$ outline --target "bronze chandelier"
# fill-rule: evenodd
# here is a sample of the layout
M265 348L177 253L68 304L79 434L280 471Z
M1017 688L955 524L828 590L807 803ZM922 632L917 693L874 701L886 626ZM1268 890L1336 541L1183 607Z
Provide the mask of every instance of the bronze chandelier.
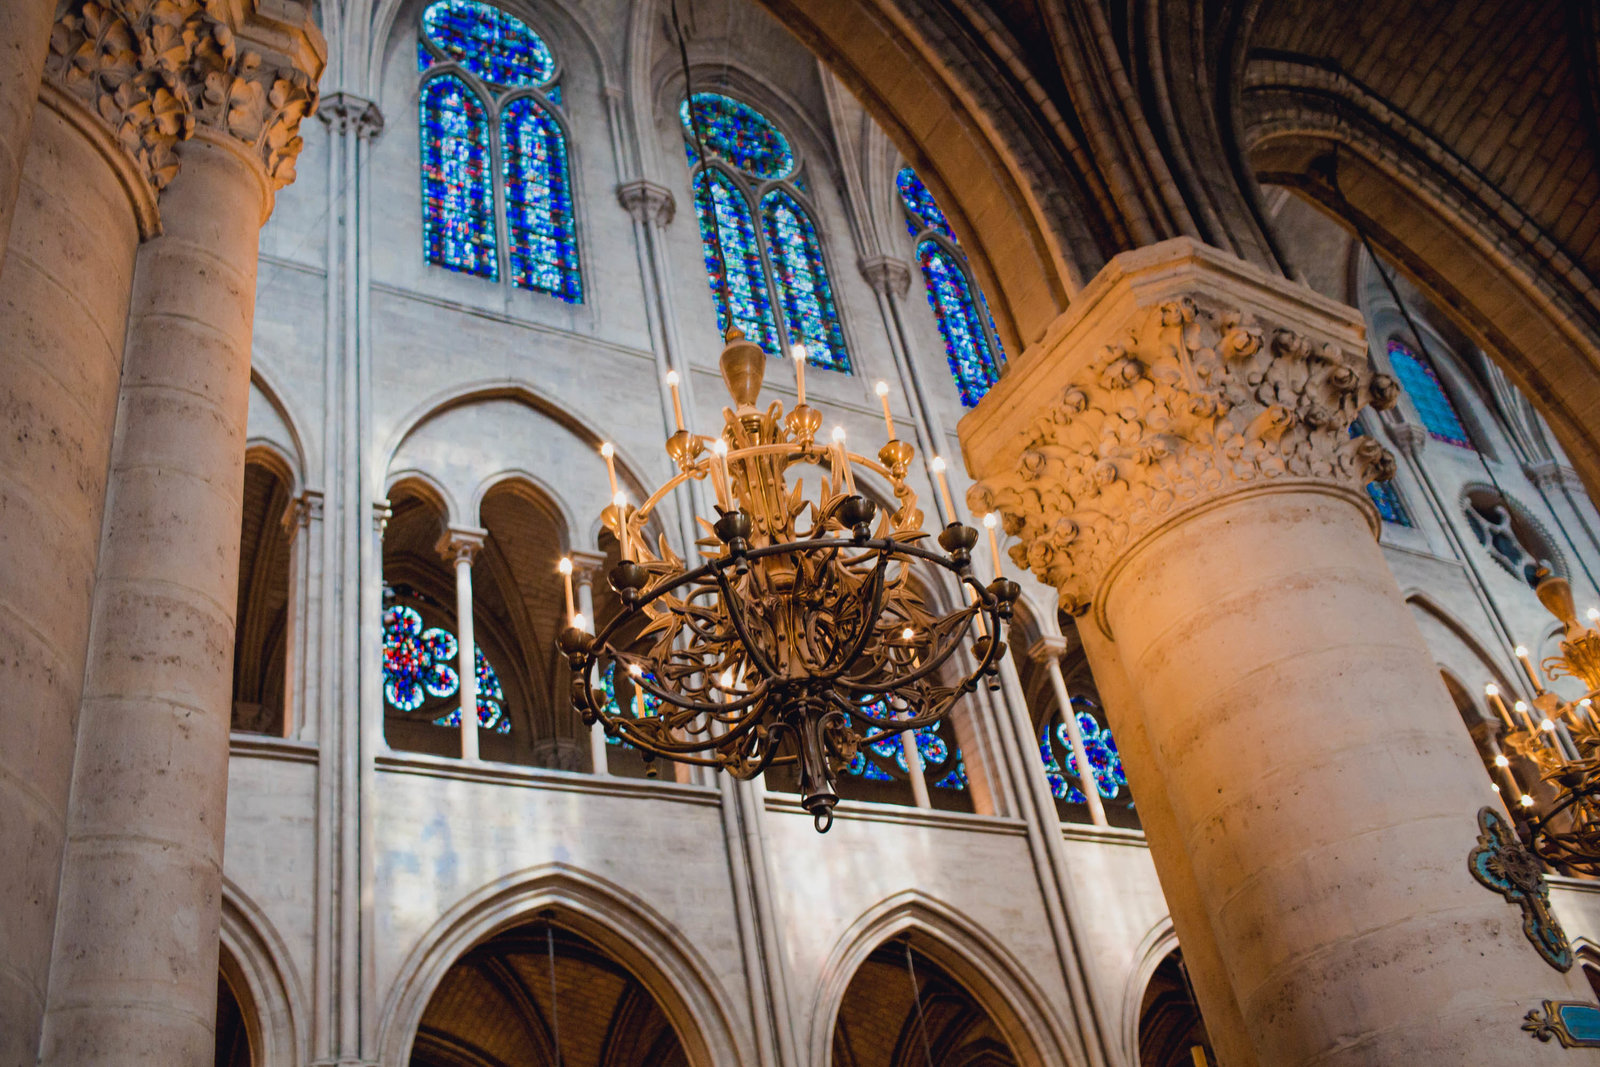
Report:
M1587 689L1583 696L1566 701L1545 686L1525 647L1515 649L1536 693L1531 705L1519 699L1508 709L1496 685L1486 685L1486 695L1506 724L1505 747L1537 766L1544 786L1537 797L1520 789L1504 753L1494 759L1512 793L1506 798L1524 844L1554 867L1600 876L1600 724L1593 703L1600 693L1600 609L1588 611L1588 626L1579 621L1568 581L1541 567L1536 592L1544 606L1564 625L1561 654L1545 659L1541 665L1548 678L1573 677Z
M822 832L831 826L838 774L862 745L936 723L985 676L993 677L1005 648L1002 632L1020 588L1002 575L991 523L996 578L984 586L972 573L971 557L979 532L955 519L939 462L933 463L951 520L930 546L915 495L904 481L915 450L895 437L884 382L878 385L890 437L873 460L849 451L838 427L826 445L817 440L823 414L805 403L803 350L796 349L799 402L787 412L775 401L763 411L756 406L768 356L733 327L721 357L722 376L735 405L724 409L722 433L704 438L685 429L675 375L670 375L679 429L665 443L678 472L635 508L617 490L601 521L618 537L622 558L608 576L622 607L596 634L572 624L558 638L572 671L572 704L586 721L640 749L646 757L715 767L747 780L774 766L796 766L802 805ZM686 562L661 535L652 547L643 532L658 506L687 484L710 482L716 496L715 521L699 518L701 563ZM941 614L931 608L926 592L954 579L967 603ZM857 490L857 474L884 480L898 506L891 512ZM815 493L807 495L806 468L816 474Z

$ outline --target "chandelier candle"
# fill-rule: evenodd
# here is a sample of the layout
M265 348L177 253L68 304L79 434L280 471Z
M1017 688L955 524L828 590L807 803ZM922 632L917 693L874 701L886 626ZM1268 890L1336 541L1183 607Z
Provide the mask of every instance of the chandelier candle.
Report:
M677 431L681 433L686 431L685 421L683 411L679 387L680 378L678 372L674 370L668 372L665 377L670 390Z
M999 579L1003 577L1002 563L996 532L999 521L997 513L989 512L984 516L983 524L986 528L991 549L995 578Z
M576 616L573 582L573 566L570 558L564 557L559 560L558 570L562 574L564 583L566 610L567 616L571 618Z
M891 441L896 440L895 430L889 402L889 384L883 380L879 380L875 386L875 391L880 400L887 432L887 439Z
M1528 649L1521 644L1515 647L1515 653L1528 676L1536 694L1543 692L1543 685L1531 661Z
M1485 696L1504 721L1507 728L1512 729L1516 728L1509 711L1500 695L1499 687L1493 683L1487 683L1484 688Z
M940 456L933 456L930 462L930 466L935 476L947 518L950 524L959 521L949 490L945 473L946 469L946 461Z
M795 364L797 391L797 406L806 406L805 368L808 358L808 351L804 343L796 343L790 351Z
M605 442L600 447L600 452L606 463L611 495L614 500L620 495L620 491L614 461L615 449L613 443Z
M828 444L815 441L823 414L801 402L786 413L781 403L758 406L767 355L735 327L728 330L720 368L734 405L724 410L722 433L710 439L675 433L665 446L678 471L634 509L619 492L602 517L625 549L608 579L622 606L596 634L570 626L557 639L572 671L571 705L584 719L654 758L707 766L750 780L770 766L795 768L802 804L820 832L831 826L838 777L864 746L899 736L909 768L921 762L915 734L939 722L985 678L993 686L1018 586L1000 576L985 586L972 574L971 557L979 532L954 520L930 539L906 476L915 454L911 445L891 439L873 460L848 452L841 426ZM716 515L697 519L704 536L678 554L662 536L654 546L640 534L656 507L687 482L709 479L716 489ZM620 711L601 684L624 670L635 682L630 711ZM935 615L928 592L953 580L965 590L953 610ZM883 508L857 490L858 473L895 505ZM825 477L802 477L807 466Z

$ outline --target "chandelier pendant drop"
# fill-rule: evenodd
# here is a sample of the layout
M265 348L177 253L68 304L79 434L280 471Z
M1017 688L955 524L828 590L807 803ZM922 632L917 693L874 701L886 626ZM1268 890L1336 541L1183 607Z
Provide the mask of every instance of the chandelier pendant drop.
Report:
M763 411L756 407L768 356L730 327L720 369L735 407L724 409L722 434L710 439L689 432L676 402L678 429L665 444L678 472L636 508L616 489L601 519L621 545L621 561L608 576L622 609L594 634L577 615L558 641L572 671L572 704L584 719L656 758L719 768L747 780L774 766L795 766L802 805L823 832L831 825L837 777L861 746L939 722L984 676L994 679L1004 650L1003 631L1020 588L999 574L985 587L970 569L979 531L954 519L930 545L915 495L904 481L915 450L892 435L874 460L848 451L841 428L819 443L822 413L804 403L804 352L797 353L800 401L786 413L777 401ZM700 517L699 562L685 561L661 535L652 547L643 534L656 508L687 483L709 483L716 498L714 522ZM898 506L890 513L858 491L857 476L885 481ZM957 608L938 614L928 600L953 584L961 590Z

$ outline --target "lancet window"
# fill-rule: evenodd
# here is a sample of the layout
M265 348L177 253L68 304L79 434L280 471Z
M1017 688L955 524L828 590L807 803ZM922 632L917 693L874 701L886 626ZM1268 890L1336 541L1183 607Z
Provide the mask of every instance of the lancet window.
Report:
M459 645L454 634L441 626L427 626L417 608L402 604L392 604L383 615L383 692L387 703L402 712L421 714L438 726L460 726L459 702L446 705L458 696L460 681L457 666ZM511 723L505 711L505 694L498 675L478 647L474 649L479 727L500 734L510 733Z
M546 43L521 20L477 0L437 0L423 11L418 66L423 75L420 103L424 252L429 263L495 280L505 276L518 288L548 293L572 304L583 300L567 134L563 125L558 63Z
M818 231L809 207L797 157L787 138L768 118L748 104L720 94L706 92L693 94L694 129L690 125L691 103L686 100L680 108L707 273L722 330L731 319L753 341L774 357L799 344L805 344L810 365L850 374L851 367ZM695 142L697 128L708 158L701 160Z
M999 367L1004 355L986 301L971 275L955 234L929 190L909 166L897 174L896 184L906 215L906 226L915 244L916 256L923 274L928 299L944 341L949 367L964 406L973 407L999 378Z
M1431 362L1399 341L1391 340L1388 346L1388 355L1395 376L1411 399L1428 433L1434 438L1459 447L1474 448L1474 443Z

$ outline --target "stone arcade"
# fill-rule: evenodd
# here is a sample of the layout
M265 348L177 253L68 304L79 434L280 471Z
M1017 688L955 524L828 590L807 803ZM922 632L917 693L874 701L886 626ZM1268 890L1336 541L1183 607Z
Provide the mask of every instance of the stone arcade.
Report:
M1524 700L1561 633L1530 587L1541 565L1568 579L1581 608L1600 600L1600 106L1600 24L1593 4L962 0L5 0L0 33L0 1064L300 1067L586 1065L1260 1067L1584 1063L1558 1007L1600 996L1600 888L1552 869L1531 900L1474 878L1468 854L1501 847L1478 813L1549 795L1528 760L1506 756L1485 684ZM607 465L635 501L664 479L677 411L702 432L719 424L721 327L732 322L776 358L804 343L806 393L857 441L882 442L881 379L930 524L999 515L1007 574L1025 587L998 678L911 742L867 746L841 777L837 824L819 837L782 771L750 783L657 763L580 722L554 638L573 611L594 622L616 611ZM663 508L653 535L693 540L693 516ZM766 391L790 403L793 360L771 359Z

